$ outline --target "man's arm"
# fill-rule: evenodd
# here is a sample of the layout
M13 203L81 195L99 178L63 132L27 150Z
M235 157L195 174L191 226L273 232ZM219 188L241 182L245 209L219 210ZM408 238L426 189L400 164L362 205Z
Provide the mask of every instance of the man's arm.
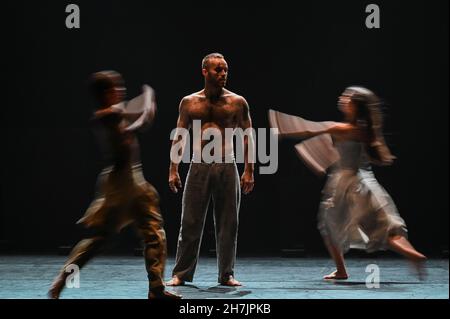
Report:
M177 122L177 129L181 128L186 129L190 129L190 120L188 112L189 102L189 98L186 97L181 100L179 107L179 116ZM182 185L178 170L178 163L173 162L171 157L169 172L169 187L174 193L178 193L178 189L182 189ZM178 155L182 158L185 147L185 139L182 139L181 135L177 133L177 139L172 140L172 148L179 143L183 143L180 148L181 154Z
M254 178L253 174L254 170L254 163L249 161L249 147L251 147L252 156L254 156L254 142L252 133L251 135L244 134L244 157L245 165L244 172L241 178L241 186L244 194L248 194L253 190L254 184ZM252 128L252 123L248 104L246 100L242 97L242 107L240 119L239 123L239 127L244 130Z

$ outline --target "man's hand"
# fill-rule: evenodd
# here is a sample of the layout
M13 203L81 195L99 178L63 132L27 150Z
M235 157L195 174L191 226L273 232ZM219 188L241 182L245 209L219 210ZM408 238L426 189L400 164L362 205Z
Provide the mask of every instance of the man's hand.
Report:
M254 181L253 174L248 172L244 172L241 178L241 186L242 190L245 195L249 193L253 190L254 186Z
M169 177L169 186L173 193L178 193L178 190L182 188L182 185L180 177L178 173L179 172L170 172Z

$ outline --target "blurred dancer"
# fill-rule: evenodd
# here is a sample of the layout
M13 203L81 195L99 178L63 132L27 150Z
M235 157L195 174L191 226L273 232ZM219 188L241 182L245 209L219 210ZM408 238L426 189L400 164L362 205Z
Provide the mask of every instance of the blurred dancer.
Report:
M145 244L144 253L146 269L148 274L149 286L148 298L181 298L164 290L163 274L166 258L166 241L162 218L159 207L159 196L154 187L145 180L142 172L139 153L139 146L134 131L145 123L153 119L155 107L152 90L147 86L141 96L131 101L125 106L125 87L121 75L113 71L102 71L92 75L91 84L92 92L98 104L98 108L93 117L92 122L104 159L104 169L99 176L97 194L96 198L87 210L84 216L78 222L91 229L96 235L79 242L74 248L64 266L54 281L48 293L50 298L59 298L61 292L65 286L65 282L68 275L67 267L71 265L77 265L80 269L103 248L106 241L112 235L119 233L125 226L133 223L137 228Z
M370 164L390 165L394 159L384 140L382 129L382 116L379 107L379 99L373 92L361 87L348 87L340 97L338 105L344 116L344 122L313 122L274 111L269 111L269 120L272 127L278 128L281 137L312 138L295 147L310 168L317 172L325 172L330 165L327 182L324 188L318 219L318 227L328 250L336 265L336 270L323 279L348 279L343 254L351 248L364 249L369 252L388 249L395 251L411 260L416 268L421 278L423 274L423 263L426 257L415 249L407 239L407 231L405 223L398 213L395 205L390 196L374 177Z

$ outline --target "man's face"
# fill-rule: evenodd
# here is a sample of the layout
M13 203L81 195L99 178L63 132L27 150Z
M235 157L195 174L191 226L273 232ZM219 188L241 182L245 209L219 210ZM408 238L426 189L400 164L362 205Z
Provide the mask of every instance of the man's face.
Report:
M226 61L222 58L210 58L206 68L203 69L202 72L207 82L216 86L221 87L225 87L227 79L228 71L228 66Z

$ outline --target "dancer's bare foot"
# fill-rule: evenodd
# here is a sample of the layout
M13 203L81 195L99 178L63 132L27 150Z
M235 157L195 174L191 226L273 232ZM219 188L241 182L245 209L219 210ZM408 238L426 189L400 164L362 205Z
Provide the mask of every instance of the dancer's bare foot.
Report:
M411 262L414 269L420 280L424 280L426 276L426 271L424 266L427 259L424 255L417 251L407 239L403 236L393 236L389 238L389 244L391 249L399 253L408 258Z
M243 285L232 276L230 275L228 279L229 280L223 280L221 283L221 285L228 286L241 286Z
M59 299L60 297L60 291L56 290L58 289L52 288L47 292L47 295L48 299Z
M324 280L344 280L348 279L348 276L346 272L339 272L336 270L330 274L323 277Z
M173 276L171 280L165 283L166 286L181 286L185 284L185 282L180 279L176 276Z
M425 266L425 263L427 259L424 255L421 255L421 257L411 261L415 272L420 280L422 281L426 279L427 274Z
M65 286L65 277L60 275L58 275L53 282L48 292L47 293L47 297L50 299L59 299L62 291Z
M166 291L164 286L160 287L152 288L149 290L148 296L148 299L182 299L182 296L175 293Z

